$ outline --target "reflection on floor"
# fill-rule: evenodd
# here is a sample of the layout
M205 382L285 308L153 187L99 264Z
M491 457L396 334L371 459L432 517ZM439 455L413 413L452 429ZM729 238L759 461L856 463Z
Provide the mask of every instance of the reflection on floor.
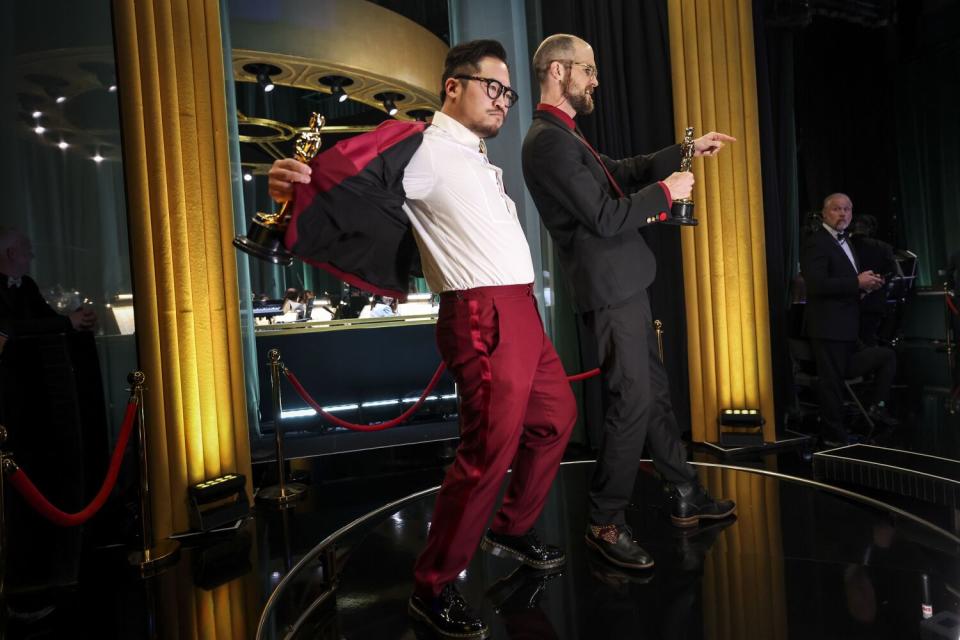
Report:
M479 553L460 580L465 596L481 610L497 638L919 638L922 604L931 604L935 613L960 613L960 546L953 535L903 515L821 487L749 470L701 465L701 476L712 492L738 500L738 519L687 532L669 525L661 484L652 473L641 473L628 518L637 536L658 562L653 572L635 574L608 567L583 546L586 493L592 462L564 464L538 526L544 538L566 546L569 562L560 572L546 575L520 570L512 562ZM436 484L443 470L438 466L422 471L410 470L356 484L314 484L308 501L285 515L264 511L235 533L187 543L182 560L172 571L142 583L123 570L123 548L103 549L86 559L79 588L34 599L21 595L9 599L8 637L178 638L183 637L254 638L263 604L288 570L318 542L347 521L390 500ZM282 638L297 624L296 638L412 638L423 631L411 627L405 613L412 563L424 540L431 514L432 494L394 510L343 537L336 546L342 565L336 596L311 612L311 604L322 594L325 575L312 563L278 594L265 638ZM778 462L769 458L762 466L775 469Z
M587 486L592 463L564 465L539 525L541 536L565 547L569 559L563 570L545 573L518 569L516 563L479 553L459 579L461 591L491 625L492 638L918 638L924 602L936 611L960 612L957 538L922 523L815 486L744 470L704 467L700 471L710 491L738 499L739 518L686 532L668 524L661 485L652 475L640 474L635 502L627 516L640 542L655 555L657 566L651 572L631 572L609 567L583 544ZM424 542L431 515L432 496L423 497L383 517L381 521L345 537L339 548L345 559L335 600L306 620L298 620L303 611L287 601L303 601L304 582L295 583L278 598L278 612L271 618L270 632L298 625L293 637L410 638L429 634L409 624L404 607L411 588L411 566ZM930 602L925 600L924 583L930 592Z
M465 595L480 608L498 638L921 638L922 605L930 603L936 616L960 613L960 549L954 536L960 534L960 513L955 508L870 487L845 484L844 488L893 505L893 511L845 494L756 472L773 470L802 478L812 479L812 464L800 451L785 451L774 457L726 461L743 469L703 466L700 473L713 491L739 500L738 520L685 534L669 525L658 480L641 473L630 519L639 538L656 557L655 571L637 575L613 570L589 554L582 543L589 462L564 466L539 526L543 537L567 546L569 563L557 574L539 575L517 569L511 562L479 554L461 579ZM237 532L188 541L179 565L152 581L138 581L125 567L126 547L87 544L78 587L23 593L8 579L4 625L9 638L253 638L266 600L291 567L321 540L348 522L390 501L439 484L452 452L430 444L294 462L293 469L312 485L308 499L287 515L263 509ZM412 563L425 538L433 498L425 497L348 534L336 547L344 562L336 597L311 611L326 577L312 565L279 594L267 637L281 638L298 622L297 638L413 638L417 633L404 614ZM960 413L951 413L944 355L916 348L901 353L901 382L911 382L895 390L894 408L904 425L880 437L883 445L960 459ZM256 465L256 484L272 484L274 469ZM717 458L699 451L697 461L716 464Z

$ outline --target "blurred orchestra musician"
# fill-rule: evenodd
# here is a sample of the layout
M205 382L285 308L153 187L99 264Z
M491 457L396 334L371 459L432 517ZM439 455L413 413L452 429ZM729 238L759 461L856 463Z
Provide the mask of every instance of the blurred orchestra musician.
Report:
M834 193L824 199L821 227L806 237L801 250L801 270L806 285L807 301L804 316L804 326L816 361L819 403L823 422L821 435L826 443L847 443L853 439L843 423L843 383L845 379L875 373L874 397L869 412L874 421L893 426L899 422L888 412L886 404L896 369L896 357L893 350L885 347L863 347L860 343L860 300L868 294L883 288L884 277L863 266L850 243L847 230L851 222L853 207L851 199L844 193Z

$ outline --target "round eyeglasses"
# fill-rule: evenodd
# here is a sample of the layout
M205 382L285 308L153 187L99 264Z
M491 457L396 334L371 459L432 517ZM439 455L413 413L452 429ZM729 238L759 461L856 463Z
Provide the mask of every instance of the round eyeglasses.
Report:
M502 95L504 96L507 108L511 107L516 103L519 98L518 93L512 88L501 83L500 81L490 78L466 75L455 75L454 78L462 80L473 80L485 83L487 96L494 101Z

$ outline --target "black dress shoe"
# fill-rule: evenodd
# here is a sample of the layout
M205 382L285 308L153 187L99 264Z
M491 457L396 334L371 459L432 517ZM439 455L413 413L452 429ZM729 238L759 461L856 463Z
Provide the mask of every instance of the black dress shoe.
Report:
M620 526L613 524L599 526L588 526L585 538L588 545L609 562L617 566L632 569L648 569L654 566L654 560L633 538L632 532L628 526Z
M481 549L497 556L514 558L533 568L542 570L555 568L565 564L565 553L558 547L541 542L533 528L521 536L512 536L501 534L497 534L488 529L481 542Z
M698 525L701 519L715 520L725 518L735 513L736 507L735 503L730 500L712 498L703 486L696 482L692 482L676 486L672 508L671 521L675 526L684 527L690 527Z
M425 624L442 637L463 639L486 638L489 633L488 625L472 611L453 584L445 585L439 596L430 600L422 598L415 594L411 596L408 605L408 612L414 619Z

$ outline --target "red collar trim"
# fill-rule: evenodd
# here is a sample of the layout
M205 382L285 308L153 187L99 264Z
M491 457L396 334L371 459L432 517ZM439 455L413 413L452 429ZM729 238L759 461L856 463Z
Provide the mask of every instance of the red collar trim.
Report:
M552 105L540 102L537 106L536 110L550 113L560 119L569 129L574 130L575 128L575 123L573 118L560 109Z

